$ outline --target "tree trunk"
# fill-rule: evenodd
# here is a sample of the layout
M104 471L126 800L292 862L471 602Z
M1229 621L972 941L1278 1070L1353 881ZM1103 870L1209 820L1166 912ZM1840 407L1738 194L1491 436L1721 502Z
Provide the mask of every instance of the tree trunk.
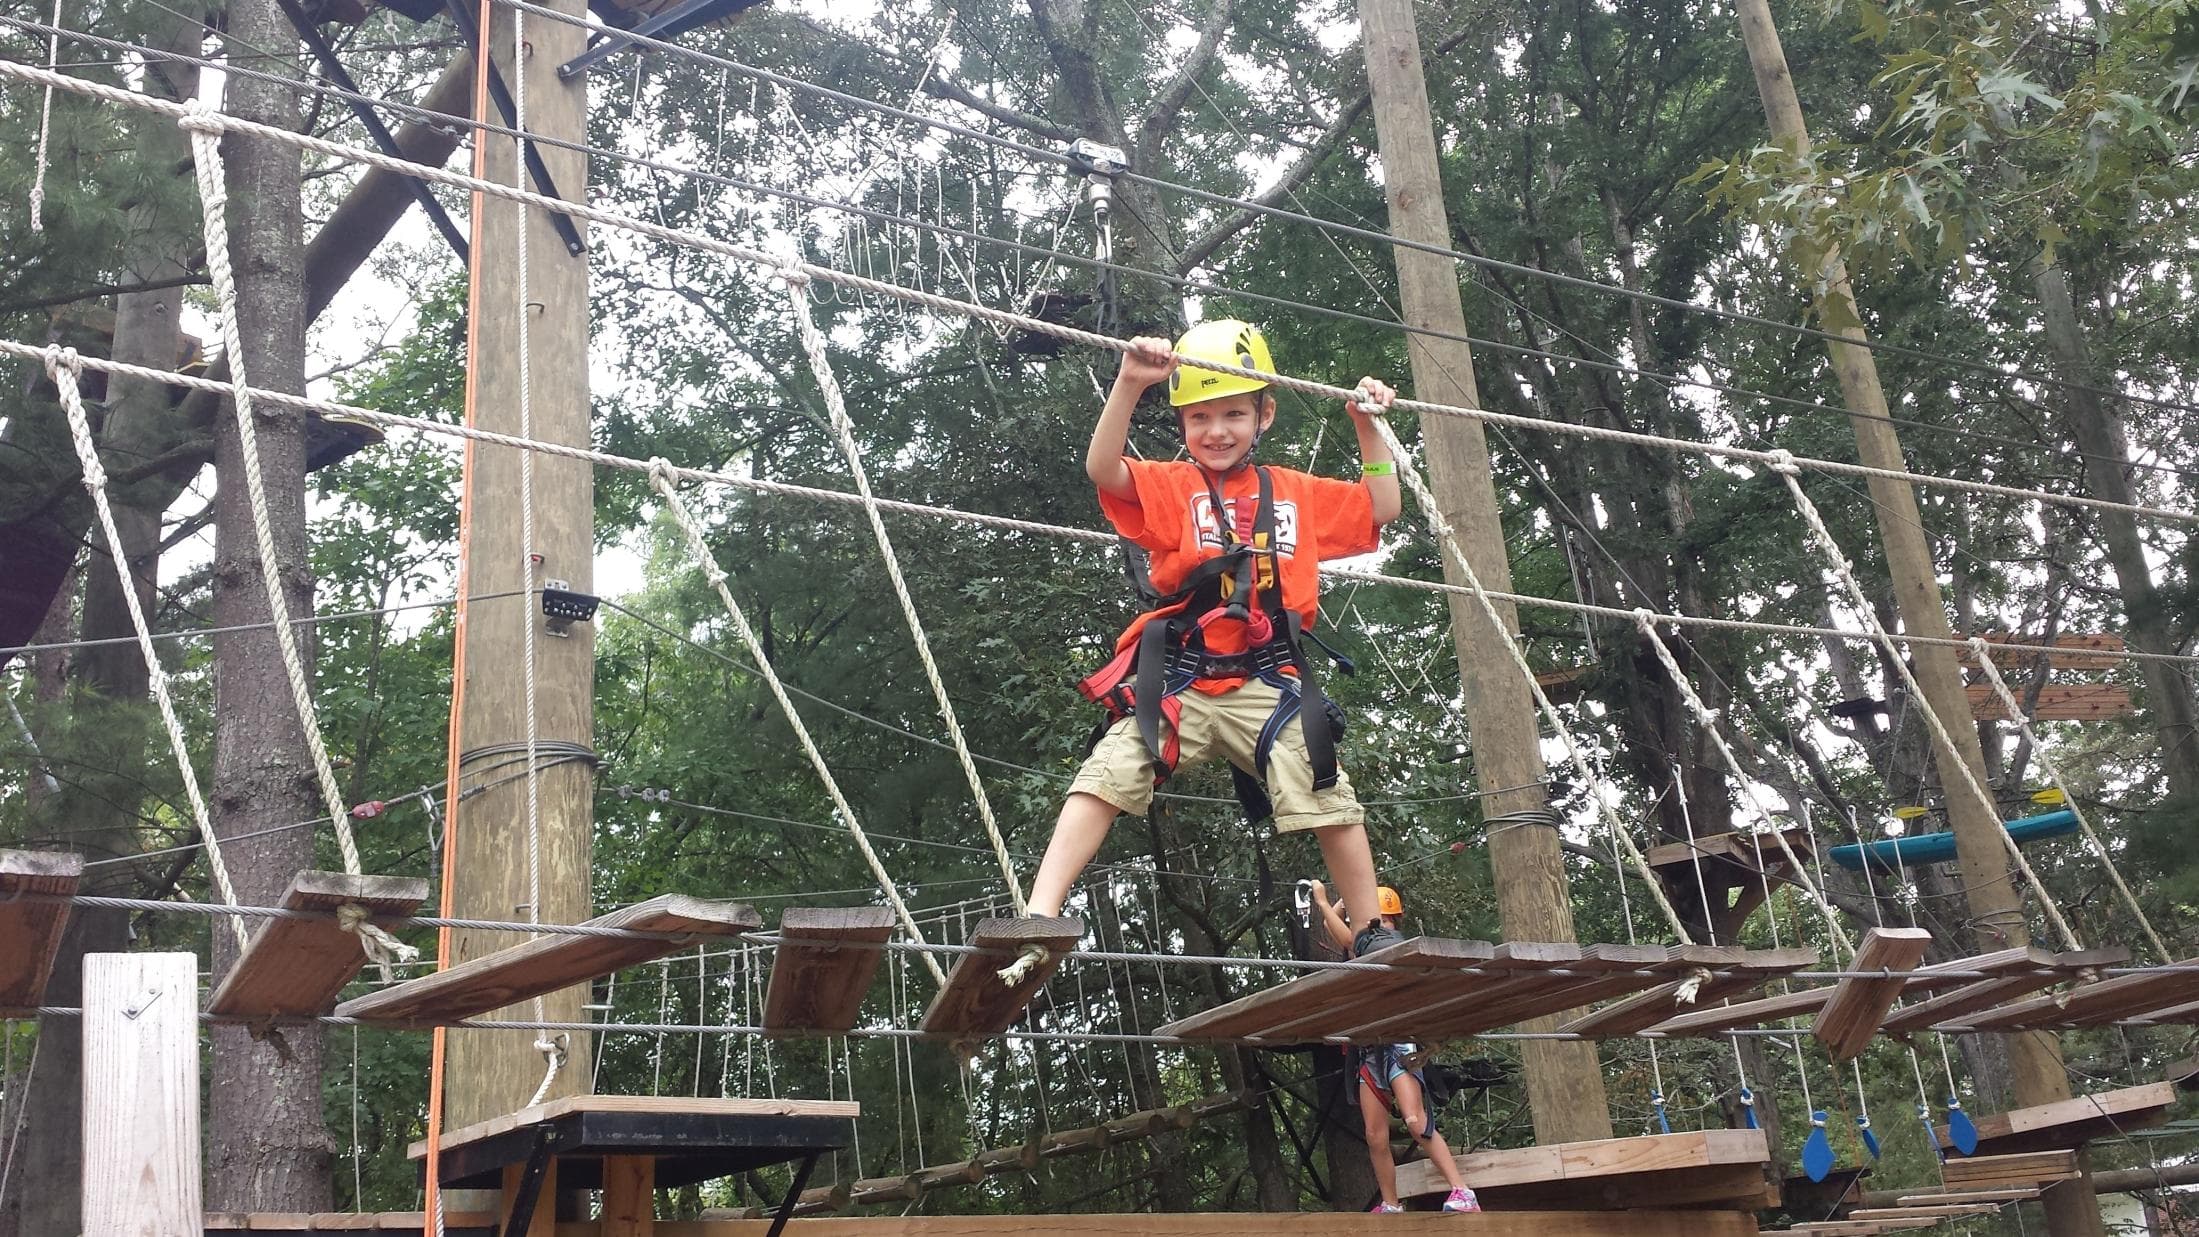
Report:
M289 829L250 836L321 812L301 724L271 630L218 635L214 642L217 719L213 814L239 898L250 904L272 905L298 870L311 866L317 829ZM318 1211L330 1208L332 1147L321 1110L322 1031L310 1024L258 1039L241 1027L215 1027L207 1129L210 1210ZM231 135L224 139L231 250L237 261L237 315L246 378L257 388L304 392L304 297L299 152L288 145ZM216 626L264 623L270 618L235 420L226 415L216 419L217 533L213 612ZM257 414L254 426L282 589L292 617L311 614L314 587L307 555L303 421L271 411ZM295 94L278 86L234 78L227 87L231 113L288 130L299 126ZM245 45L296 50L297 36L271 0L241 0L230 7L230 33ZM213 933L213 971L217 980L236 960L235 936L218 924ZM266 62L268 71L296 71L285 56Z

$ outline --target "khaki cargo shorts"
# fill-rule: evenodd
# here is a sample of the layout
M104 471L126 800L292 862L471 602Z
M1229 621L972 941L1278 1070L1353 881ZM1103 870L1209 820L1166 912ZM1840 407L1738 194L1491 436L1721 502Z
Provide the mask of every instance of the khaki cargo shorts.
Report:
M1259 735L1280 702L1281 689L1255 679L1219 697L1187 689L1175 697L1182 705L1179 770L1218 756L1256 777L1254 754ZM1265 785L1274 806L1274 829L1280 833L1364 823L1364 813L1343 770L1331 788L1315 790L1301 722L1294 717L1272 744ZM1143 815L1150 806L1160 765L1146 748L1133 716L1114 723L1099 740L1071 785L1071 793L1091 794L1127 813ZM1162 720L1164 739L1170 727Z

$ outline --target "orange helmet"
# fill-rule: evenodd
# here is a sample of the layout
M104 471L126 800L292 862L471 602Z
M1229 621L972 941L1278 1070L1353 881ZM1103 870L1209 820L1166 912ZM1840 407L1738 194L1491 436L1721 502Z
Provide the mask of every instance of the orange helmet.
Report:
M1398 916L1403 914L1403 908L1400 896L1394 888L1383 886L1378 888L1377 894L1378 914L1385 916Z

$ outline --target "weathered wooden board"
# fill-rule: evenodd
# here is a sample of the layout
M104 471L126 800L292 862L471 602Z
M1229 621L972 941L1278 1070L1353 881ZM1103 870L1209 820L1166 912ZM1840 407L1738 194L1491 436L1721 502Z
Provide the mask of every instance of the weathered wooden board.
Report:
M65 901L28 898L23 895L52 895L56 900L76 894L84 864L83 856L67 852L0 850L0 1012L31 1010L41 1002L68 920L70 905Z
M786 1237L1116 1237L1131 1233L1146 1237L1384 1237L1423 1233L1448 1237L1756 1237L1755 1217L1739 1211L1604 1211L1548 1210L1526 1213L1487 1211L1477 1214L1227 1213L1049 1214L1039 1215L832 1217L792 1221ZM765 1237L770 1220L660 1221L655 1237Z
M2093 1025L2108 1023L2199 1000L2199 959L2188 958L2173 964L2177 969L2156 969L2114 977L2075 988L2064 993L2034 998L1970 1017L1967 1025L1980 1030L2004 1030Z
M249 1232L257 1233L384 1232L420 1237L427 1227L425 1213L416 1211L367 1213L268 1213L206 1212L203 1227L207 1233ZM496 1237L497 1216L493 1212L445 1211L446 1230L451 1234L467 1237Z
M1613 1003L1563 1024L1559 1030L1590 1037L1630 1035L1649 1028L1697 1006L1703 1006L1756 989L1775 977L1814 966L1819 959L1816 950L1803 948L1745 950L1730 946L1687 946L1701 966L1727 972L1701 983L1692 1006L1678 1003L1689 979L1664 984Z
M949 974L947 987L936 995L919 1025L927 1033L967 1036L996 1034L1009 1028L1083 935L1083 924L1075 918L986 919L978 924L968 943L987 952L961 955ZM1012 986L1003 982L996 972L1012 963L1028 945L1044 948L1049 957Z
M2038 1186L2076 1177L2079 1173L2075 1151L2064 1150L2015 1154L1981 1155L1948 1158L1941 1167L1942 1184L1950 1191L1999 1188L2010 1186Z
M336 1013L374 1023L415 1026L454 1022L677 952L696 937L733 937L761 926L761 917L749 906L715 903L676 894L662 896L586 921L589 925L677 935L686 939L629 938L557 934L544 936L342 1003Z
M2040 688L2030 714L2033 721L2095 721L2133 715L2137 707L2128 686L2109 683L2081 684L2050 685ZM1976 684L1965 687L1966 698L1974 717L1980 720L2013 721L2013 717L1990 684ZM2017 702L2022 703L2024 698L2020 693Z
M1656 1024L1648 1029L1669 1036L1683 1036L1713 1034L1738 1027L1753 1026L1786 1018L1817 1013L1832 996L1834 987L1800 988L1786 993L1744 1002L1729 1003L1681 1015Z
M1679 1207L1752 1209L1776 1204L1778 1190L1768 1175L1769 1161L1763 1132L1756 1130L1705 1130L1682 1133L1468 1153L1456 1157L1461 1172L1487 1206L1497 1209ZM1444 1192L1449 1187L1431 1163L1418 1161L1397 1168L1400 1197L1415 1197Z
M84 1100L81 1115L82 1146L97 1150L85 1156L79 1183L43 1180L35 1188L62 1191L80 1184L83 1232L173 1237L196 1232L202 1216L199 1024L196 1006L197 958L191 953L90 953L83 959L82 1070Z
M1162 1026L1159 1033L1187 1038L1226 1038L1247 1036L1284 1019L1297 1017L1309 1006L1326 1010L1351 1007L1392 976L1381 972L1330 970L1313 972ZM1415 937L1375 951L1361 961L1417 968L1422 983L1448 985L1427 995L1441 1000L1466 990L1452 985L1469 984L1486 990L1513 978L1502 974L1456 974L1464 968L1479 968L1494 958L1497 947L1486 942Z
M895 919L890 907L792 908L783 913L765 1002L764 1027L768 1033L841 1033L853 1028L860 1017L860 1007L884 955L880 946L892 935Z
M1837 1063L1859 1055L1872 1039L1881 1020L1908 985L1904 975L1871 978L1851 977L1838 981L1833 995L1819 1012L1812 1031ZM1849 969L1858 972L1876 970L1905 972L1921 963L1932 936L1924 929L1872 927L1857 947Z
M2162 1081L1973 1118L1978 1134L1977 1155L2000 1155L2075 1149L2093 1140L2163 1124L2177 1096L2174 1084ZM1949 1145L1945 1127L1934 1127L1942 1146Z
M339 907L356 904L369 911L374 924L385 929L413 912L429 897L429 882L423 879L301 871L293 879L280 904L284 909L326 913L324 919L267 919L255 933L240 957L224 976L207 1004L213 1014L255 1017L315 1016L330 1012L343 988L355 978L367 961L359 935L344 930L334 916Z
M2016 998L2068 979L2085 970L2122 964L2130 959L2128 949L2115 948L2056 954L2032 946L1969 959L1959 959L1942 965L1943 969L2007 973L1967 982L1926 999L1907 1004L1884 1019L1880 1029L1889 1034L1904 1034L1938 1024L1954 1022L1977 1011L1994 1009Z
M1323 971L1298 976L1267 992L1250 994L1256 998L1286 991L1296 992L1296 1000L1255 1000L1245 1008L1251 1035L1279 1042L1321 1038L1336 1033L1340 1021L1358 1017L1390 1017L1405 1011L1449 1006L1455 1002L1494 999L1495 994L1532 981L1534 972L1554 964L1569 964L1581 958L1580 947L1533 944L1491 946L1485 942L1419 937L1376 951L1361 961L1427 969L1384 972ZM1457 968L1471 965L1484 974L1459 974Z
M441 1146L445 1152L527 1126L552 1121L577 1113L612 1113L675 1116L829 1117L854 1119L860 1116L859 1102L735 1097L720 1098L667 1096L579 1095L553 1100L444 1133ZM425 1139L408 1144L407 1156L414 1159L425 1158L427 1147Z
M2020 644L2052 647L2055 651L2045 656L2052 668L2060 670L2114 670L2127 663L2122 655L2126 647L2124 637L2110 633L2069 633L2056 635L2051 640L2020 633L1982 633L1982 639L1990 645ZM1986 650L2005 677L2016 668L2030 665L2040 655L2032 652L2004 650L1996 647ZM1958 652L1965 668L1979 668L1979 660L1967 646Z
M1665 977L1692 967L1693 963L1677 951L1659 946L1605 945L1587 947L1579 960L1565 965L1571 976L1544 976L1497 994L1486 1002L1453 1003L1451 1008L1429 1010L1419 1033L1424 1039L1449 1038L1472 1035L1550 1015L1564 1013L1661 984ZM1370 1038L1354 1031L1354 1040Z
M1859 1221L1920 1219L1938 1221L1993 1213L2000 1210L2000 1205L1993 1203L1976 1204L1955 1204L1881 1208L1864 1208L1851 1211L1848 1216L1849 1220Z
M2015 1188L1998 1190L1920 1192L1902 1195L1895 1201L1902 1206L1977 1203L2004 1203L2033 1200L2044 1192L2036 1188Z

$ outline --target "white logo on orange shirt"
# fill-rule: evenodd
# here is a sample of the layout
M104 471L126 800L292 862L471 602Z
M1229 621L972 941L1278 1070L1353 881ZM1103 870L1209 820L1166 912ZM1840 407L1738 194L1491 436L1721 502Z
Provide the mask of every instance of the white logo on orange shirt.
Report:
M1223 550L1227 546L1214 515L1211 494L1195 493L1190 497L1192 522L1200 546ZM1274 500L1274 542L1277 553L1283 557L1294 557L1297 536L1297 504L1291 500ZM1228 498L1223 500L1224 514L1234 528L1239 501L1250 503L1256 500L1248 496L1242 499Z

